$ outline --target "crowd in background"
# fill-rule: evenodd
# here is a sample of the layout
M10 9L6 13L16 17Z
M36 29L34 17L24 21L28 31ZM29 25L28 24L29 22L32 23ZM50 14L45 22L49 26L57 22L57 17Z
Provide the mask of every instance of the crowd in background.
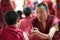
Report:
M24 5L20 6L22 5L20 4L17 5L21 5L17 7L16 6L15 2L17 1L14 2L14 0L0 0L0 40L60 40L60 20L57 16L57 8L56 3L55 5L52 1L48 0L42 0L39 4L39 1L37 0L33 0L33 2L30 0L20 0L25 2L21 3ZM18 7L18 11L17 9ZM20 10L21 9L23 10Z

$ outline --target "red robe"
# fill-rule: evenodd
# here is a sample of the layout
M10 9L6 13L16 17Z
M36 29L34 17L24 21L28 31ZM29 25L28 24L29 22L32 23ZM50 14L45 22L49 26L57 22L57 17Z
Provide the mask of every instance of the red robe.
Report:
M52 27L58 22L58 18L57 18L54 16L48 16L46 23L46 28L45 29L41 26L43 26L41 22L40 21L39 22L37 18L33 20L33 26L38 28L40 32L45 33L43 34L48 34L51 27ZM32 37L31 40L46 40L39 37L36 35ZM50 39L45 39L48 40Z
M56 13L53 7L53 3L50 1L43 1L43 3L47 3L49 10L50 13L48 14L52 15L56 15Z
M2 39L5 40L25 40L22 33L23 33L20 29L14 26L8 26L4 28L2 34Z
M57 31L54 35L53 40L60 40L60 19L59 22L59 31Z
M0 32L0 40L4 39L2 37L2 31L3 29L1 27Z
M34 4L30 1L32 0L28 0L28 5L32 10L34 8Z
M9 2L9 0L2 0L1 3L2 14L3 13L4 13L8 11L12 10L12 8Z
M1 3L0 5L0 29L1 29L3 25L2 24L3 17L2 14Z
M9 0L1 0L1 21L2 19L1 23L2 21L1 25L5 26L3 18L5 12L7 12L13 10L11 4L10 6ZM13 2L12 2L13 4L15 3Z
M32 35L31 34L31 30L33 26L32 27L32 23L33 17L29 17L31 16L28 17L24 19L20 20L20 29L21 29L26 32L29 37L29 39L30 39Z

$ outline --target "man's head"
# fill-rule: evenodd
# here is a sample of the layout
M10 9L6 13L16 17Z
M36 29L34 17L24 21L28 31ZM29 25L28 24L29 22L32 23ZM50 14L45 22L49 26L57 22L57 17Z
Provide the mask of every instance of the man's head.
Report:
M29 7L25 7L23 10L23 12L26 17L30 16L31 12L31 9Z
M48 9L47 5L43 3L41 3L37 5L36 10L38 19L41 20L45 21L47 17Z
M21 20L22 18L22 11L18 10L17 12L20 18Z
M18 19L18 14L14 11L9 11L4 15L4 19L7 25L15 25L17 23Z

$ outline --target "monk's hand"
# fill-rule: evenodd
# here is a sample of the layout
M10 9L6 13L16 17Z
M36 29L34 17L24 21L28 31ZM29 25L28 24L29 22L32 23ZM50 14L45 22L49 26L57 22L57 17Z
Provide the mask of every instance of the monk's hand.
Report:
M37 35L39 31L38 28L35 27L31 29L32 36L33 35Z

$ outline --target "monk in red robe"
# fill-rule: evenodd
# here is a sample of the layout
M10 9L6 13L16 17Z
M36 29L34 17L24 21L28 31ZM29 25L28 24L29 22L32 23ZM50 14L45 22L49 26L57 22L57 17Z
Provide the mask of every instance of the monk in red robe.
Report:
M31 8L33 11L34 5L31 1L32 0L24 0L24 2L23 7L27 6Z
M5 26L5 23L3 19L4 13L10 11L10 10L14 10L15 9L14 5L15 6L13 1L11 0L1 0L1 15L2 13L1 18L2 16L1 21L2 19L1 23L2 21L1 25Z
M18 28L18 24L19 18L17 13L13 11L11 11L7 12L4 16L4 19L6 23L6 27L3 28L2 35L2 40L25 40L23 35L23 31L22 31Z
M33 35L34 36L30 39L33 40L52 40L54 35L56 31L59 31L58 25L58 21L59 21L57 17L46 14L48 13L48 9L46 5L47 4L41 3L39 4L38 4L36 8L37 16L33 21L33 27L31 31Z
M22 12L23 11L19 10L17 12L21 21L22 18L23 20L22 16Z
M1 8L3 13L8 12L6 11L14 10L14 4L13 6L14 2L11 0L1 0Z
M29 40L32 36L31 33L32 25L32 21L35 16L33 16L31 9L29 7L25 7L23 10L23 14L27 17L24 19L20 20L20 29L21 29L26 32L29 38Z
M50 14L49 12L49 14L52 15L56 15L55 9L53 7L53 3L50 1L43 1L44 4L45 2L48 6Z

